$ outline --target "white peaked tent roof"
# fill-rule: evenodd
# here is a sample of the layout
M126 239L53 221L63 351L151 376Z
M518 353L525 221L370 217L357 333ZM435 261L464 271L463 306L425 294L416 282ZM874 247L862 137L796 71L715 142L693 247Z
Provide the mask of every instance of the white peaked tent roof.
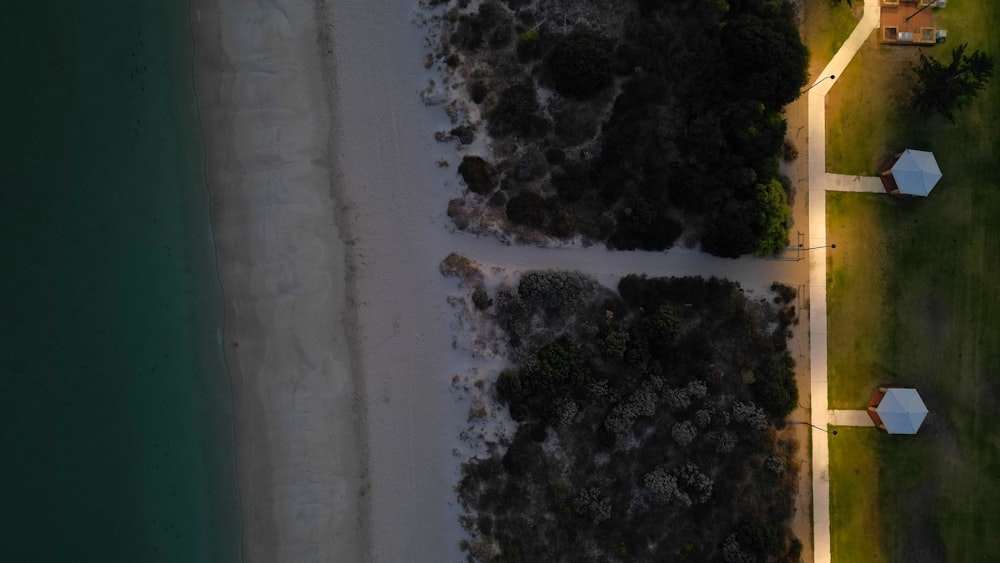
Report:
M927 409L919 395L915 389L889 388L876 410L886 429L889 434L915 434L921 425L927 414Z
M901 194L921 196L927 196L941 178L942 174L932 152L907 149L892 167L891 173Z

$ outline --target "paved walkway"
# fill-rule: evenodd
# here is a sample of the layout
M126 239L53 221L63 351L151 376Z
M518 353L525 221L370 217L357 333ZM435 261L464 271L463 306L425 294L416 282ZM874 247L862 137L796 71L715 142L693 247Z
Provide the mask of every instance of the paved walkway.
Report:
M866 410L830 410L828 413L829 423L834 426L873 427L874 423Z
M826 191L859 192L885 193L885 189L879 176L861 176L826 173Z
M808 115L809 247L817 249L810 252L810 360L811 424L825 429L831 421L828 408L827 353L826 266L826 192L831 184L831 178L826 171L825 98L836 80L825 80L809 90ZM831 562L829 460L829 434L823 430L812 429L813 506L813 550L815 563ZM841 75L855 55L874 30L879 27L880 7L879 0L865 0L864 13L858 25L819 76Z

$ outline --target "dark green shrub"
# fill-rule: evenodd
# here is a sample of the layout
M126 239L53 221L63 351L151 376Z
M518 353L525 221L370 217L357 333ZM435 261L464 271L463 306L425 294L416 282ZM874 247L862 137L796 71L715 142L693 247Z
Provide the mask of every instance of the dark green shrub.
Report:
M511 25L505 23L495 28L490 34L489 39L489 43L492 48L497 49L501 48L510 43L514 35L514 31Z
M544 225L546 218L545 208L546 204L545 199L540 195L536 193L528 191L524 191L509 200L506 206L506 213L509 220L515 224L522 225L534 228L540 228Z
M632 250L637 248L645 250L664 250L670 248L681 234L683 227L679 221L667 214L668 208L660 203L643 198L638 198L623 208L618 214L616 231L609 240L609 245L616 249Z
M534 30L526 30L518 36L518 47L529 47L535 45L539 42L539 35L538 31Z
M798 295L798 289L792 286L778 282L773 282L770 288L775 295L773 300L775 304L787 304L792 302Z
M788 555L788 559L795 562L800 561L803 549L803 542L796 537L791 539Z
M499 137L504 137L512 134L527 137L541 133L543 128L536 113L539 108L534 82L528 77L523 77L506 88L500 95L496 105L488 115L490 132Z
M564 338L543 346L528 363L528 367L522 371L519 378L525 398L536 396L547 408L551 398L559 393L562 386L568 384L579 385L590 379L591 371L579 347Z
M680 320L675 309L667 305L661 305L656 310L649 318L649 329L652 336L659 341L668 341L673 339L676 335L680 326Z
M788 231L791 221L791 213L784 188L778 178L773 178L766 184L757 184L756 189L756 198L757 210L756 227L758 232L755 253L760 256L766 256L776 254L789 245Z
M458 168L458 172L462 177L471 192L482 195L488 194L494 187L492 168L484 159L478 156L466 155Z
M584 305L587 295L594 289L594 283L592 279L577 272L549 270L532 270L523 274L518 285L518 296L530 307L536 307L548 312L570 312Z
M468 16L461 16L457 25L449 38L450 43L463 50L473 52L482 47L484 40L483 31L477 18Z
M554 114L554 133L568 146L572 147L588 141L597 133L599 124L597 113L588 106L581 107L575 103Z
M508 403L515 403L523 400L526 394L518 371L514 370L504 370L497 379L497 390L499 395L502 400Z
M614 54L612 44L606 39L586 28L578 27L574 31L558 40L546 60L546 66L551 74L557 91L561 94L581 98L586 98L594 95L609 86L612 82L614 74Z
M798 404L798 388L796 384L794 373L795 361L786 351L782 356L775 358L768 358L754 371L756 380L752 387L756 401L763 409L776 418L783 418L792 412Z
M539 454L540 447L536 443L531 440L529 430L525 424L519 427L513 442L508 448L503 458L502 462L503 466L512 477L517 477L522 476L530 472L532 468L538 464L538 460L542 458Z
M565 238L570 237L579 231L579 222L578 217L574 209L560 204L557 198L551 198L547 200L548 206L548 213L550 220L546 230L547 234L560 238Z
M505 288L497 291L496 300L497 319L500 325L507 333L512 347L517 347L520 343L520 339L527 331L532 312L515 291Z
M619 359L623 358L627 349L627 344L624 336L619 330L607 330L602 340L601 348L603 354L610 358Z
M780 546L779 539L781 535L773 524L759 519L753 519L743 524L737 534L740 546L745 550L764 557L779 555Z
M488 89L484 83L476 81L478 82L472 82L469 89L470 97L472 101L478 104L483 101L488 93Z
M474 289L472 296L472 300L475 307L480 310L486 310L492 303L488 293L485 288L480 285Z
M540 34L535 30L528 30L518 35L516 52L519 61L526 62L539 57L541 53L542 42L540 38Z
M758 238L753 229L750 221L755 215L753 205L743 201L731 200L724 204L722 208L712 212L706 230L702 238L702 249L714 255L729 258L737 258L742 255L753 252L758 246Z
M476 17L481 28L485 30L494 30L505 25L510 25L511 19L509 11L497 0L487 0L482 2L478 10Z
M548 167L544 155L538 147L534 146L530 146L524 152L518 160L514 167L514 178L519 182L527 182L543 176L548 172Z
M783 143L782 148L782 158L786 163L791 162L797 159L799 155L799 151L798 150L791 140L786 138Z
M473 128L466 125L462 125L449 131L450 135L458 139L461 144L466 145L471 144L475 138L475 132Z
M553 171L551 178L551 182L561 200L568 203L572 203L581 199L586 191L592 186L588 167L575 159L569 159L564 161L562 166Z
M502 191L496 191L490 198L488 202L490 206L495 207L504 207L508 200L507 194Z

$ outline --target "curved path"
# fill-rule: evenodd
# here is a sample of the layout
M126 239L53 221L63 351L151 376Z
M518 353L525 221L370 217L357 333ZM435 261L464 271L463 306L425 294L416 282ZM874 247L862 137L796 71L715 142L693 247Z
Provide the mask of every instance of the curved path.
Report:
M826 174L825 98L835 81L818 82L808 93L808 116L809 246L819 248L809 253L810 327L810 353L811 423L815 427L812 432L813 528L814 562L826 563L831 560L829 457L829 433L824 430L831 423L828 408L826 279L826 191L835 185L836 176ZM880 23L880 5L878 0L865 0L864 13L859 23L847 40L819 76L841 75L860 48Z

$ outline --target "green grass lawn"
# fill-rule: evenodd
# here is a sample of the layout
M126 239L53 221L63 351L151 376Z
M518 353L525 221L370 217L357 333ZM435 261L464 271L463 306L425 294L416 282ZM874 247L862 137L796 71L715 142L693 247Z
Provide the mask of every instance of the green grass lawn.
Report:
M816 77L850 35L860 19L863 9L862 2L856 2L857 6L852 8L845 0L836 5L829 0L809 0L803 3L802 23L800 29L802 40L810 52L810 76Z
M831 466L830 491L831 515L833 519L831 525L831 550L834 561L887 561L884 551L876 535L870 532L879 528L879 515L878 496L863 492L879 490L879 469L876 451L879 435L870 428L839 428L837 436L831 436L829 443Z
M909 107L909 91L913 83L911 67L919 61L919 51L913 47L883 46L877 44L877 29L836 81L827 98L827 171L832 173L874 175L889 156L899 151L895 148L904 142L908 148L926 149L933 133Z
M830 256L828 279L830 398L832 408L862 408L874 386L892 382L918 388L931 413L916 437L888 436L873 430L849 429L831 441L834 541L836 561L970 561L995 559L1000 550L1000 535L991 533L1000 515L1000 367L1000 163L997 130L1000 125L1000 74L968 108L957 111L955 124L938 117L925 121L908 111L908 76L886 65L918 56L914 48L880 47L871 42L832 90L827 107L828 169L832 172L873 174L888 155L904 148L934 150L944 177L928 199L902 203L872 194L828 194L828 238L839 246ZM962 41L1000 58L1000 36L993 25L1000 20L1000 8L989 2L963 2L935 12L937 26L949 29L949 42L923 51L943 59ZM865 496L873 496L878 525L865 530L868 507L856 515L854 507L867 507ZM861 487L854 469L878 473L867 487Z

